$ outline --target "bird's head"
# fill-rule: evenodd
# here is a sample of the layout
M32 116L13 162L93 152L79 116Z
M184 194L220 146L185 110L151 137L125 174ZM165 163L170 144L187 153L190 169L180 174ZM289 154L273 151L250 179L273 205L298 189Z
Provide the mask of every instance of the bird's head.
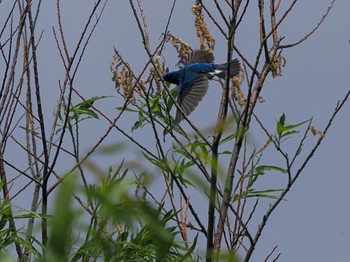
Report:
M169 72L163 75L163 79L167 82L174 84L179 85L180 81L180 76L178 72L179 71L171 71L173 72Z

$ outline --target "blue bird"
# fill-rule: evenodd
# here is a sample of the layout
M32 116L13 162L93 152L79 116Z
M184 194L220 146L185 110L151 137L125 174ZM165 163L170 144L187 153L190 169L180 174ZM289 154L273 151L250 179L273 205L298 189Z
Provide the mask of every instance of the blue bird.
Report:
M195 50L181 56L178 64L180 69L176 71L172 71L164 74L163 79L168 82L178 85L177 101L182 110L187 117L191 113L206 94L209 85L209 81L215 76L224 79L227 71L227 63L221 64L214 64L214 56L212 52L207 50ZM230 78L239 74L240 66L238 59L231 60L230 69ZM180 110L177 110L173 126L177 125L184 118Z

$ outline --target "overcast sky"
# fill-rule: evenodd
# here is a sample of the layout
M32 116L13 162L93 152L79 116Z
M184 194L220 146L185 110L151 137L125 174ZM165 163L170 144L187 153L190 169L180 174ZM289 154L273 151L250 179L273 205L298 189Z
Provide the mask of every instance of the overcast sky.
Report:
M350 177L348 168L350 141L350 107L348 103L335 120L323 144L288 195L287 200L282 203L271 217L265 229L251 261L262 261L274 246L278 245L277 253L282 253L279 261L287 262L302 261L347 261L349 256L350 228L350 212L349 197ZM350 87L349 82L350 48L349 42L350 10L350 0L337 0L332 11L317 32L301 45L282 52L287 61L282 77L267 80L262 93L265 101L257 106L256 112L266 124L272 126L283 112L287 115L287 122L296 123L313 117L315 127L323 129L338 100L342 98ZM112 118L116 113L113 107L121 106L122 100L116 96L109 68L115 46L136 71L140 70L147 59L128 1L109 1L99 24L91 40L74 86L87 98L102 95L113 95L99 106ZM64 73L57 50L54 45L52 26L57 26L56 15L56 5L49 1L43 1L37 29L44 29L39 56L40 66L45 69L45 74L41 79L41 85L45 87L42 92L47 98L45 106L50 110L50 105L57 100L58 90L57 79L62 79ZM280 35L285 36L284 43L294 42L312 29L317 23L329 4L327 0L299 1L280 31ZM92 7L92 1L88 4L84 1L62 1L62 15L68 46L74 46ZM179 0L169 29L171 33L181 38L195 48L199 47L194 28L191 7L194 1ZM154 0L143 1L152 43L154 48L164 28L164 24L170 11L171 1ZM237 32L236 44L249 59L255 58L258 39L256 17L258 10L256 7L249 9L248 19ZM190 118L200 127L204 128L215 122L220 101L221 90L212 88ZM96 141L104 131L108 123L100 122L95 126L82 134L87 150L91 145L91 141ZM207 20L212 32L218 38L215 50L216 62L226 61L226 45L212 24ZM169 43L164 53L170 68L174 68L177 61L176 53ZM251 130L252 141L258 143L261 135ZM123 141L117 133L108 141ZM124 118L125 126L130 126L129 118ZM281 10L291 1L284 1ZM207 205L204 201L203 211L207 209Z

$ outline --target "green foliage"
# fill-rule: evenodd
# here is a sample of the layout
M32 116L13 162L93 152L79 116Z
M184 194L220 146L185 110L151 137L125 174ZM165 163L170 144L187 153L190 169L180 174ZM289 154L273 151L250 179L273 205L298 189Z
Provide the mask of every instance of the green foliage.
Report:
M154 121L168 125L170 124L169 120L172 116L169 113L174 105L173 101L164 88L161 92L148 92L146 100L138 99L136 104L130 104L126 107L117 107L116 109L120 111L121 110L131 113L136 113L138 116L138 120L134 124L130 130L134 131L144 127L151 122L151 116ZM177 91L177 87L170 90L173 97L176 97ZM171 85L169 83L168 87Z
M0 214L1 218L0 219L0 250L8 246L14 242L12 236L13 238L13 234L8 226L7 228L6 226L9 222L10 214L11 216L10 209L10 202L7 200L3 200L0 205Z
M99 119L98 113L93 107L93 105L96 101L105 99L109 96L96 96L81 102L75 105L71 105L69 113L67 118L68 128L71 132L72 131L72 127L77 125L79 123L84 120L93 118L94 119ZM61 125L63 125L65 118L66 111L65 110L58 112L58 117L61 122ZM56 130L56 134L60 132L62 130L62 126ZM63 108L66 109L66 107Z
M50 217L49 221L50 225L50 232L49 243L46 254L45 259L47 261L67 261L73 247L74 239L75 238L74 233L75 235L74 229L77 216L76 212L73 207L72 194L75 188L74 175L70 175L64 182L56 198L55 205L53 213Z
M15 261L11 259L10 254L6 251L12 248L14 244L18 244L22 247L24 247L28 250L35 256L39 258L41 257L41 254L33 244L33 242L26 239L25 234L21 229L14 230L13 225L11 221L23 220L23 218L41 217L33 212L30 212L24 215L13 215L13 207L8 199L1 199L0 202L0 257L0 261ZM33 241L36 242L36 239L33 238Z
M285 123L286 117L284 113L283 113L277 122L276 132L275 139L278 145L280 146L282 142L286 141L287 139L292 138L290 137L294 134L300 133L299 132L296 128L308 122L309 122L309 120L298 123L293 125Z
M248 174L249 178L250 178L249 182L248 187L250 187L257 181L258 177L265 175L268 171L275 171L279 172L283 174L286 174L287 172L286 170L280 167L276 166L261 165L259 166L255 166Z
M3 262L12 262L14 261L6 251L2 250L0 250L0 254L1 260Z
M7 201L2 201L0 207L0 245L3 257L7 261L12 261L9 255L4 252L5 248L16 242L30 251L38 261L93 261L97 260L110 261L168 261L192 261L193 251L197 243L197 237L189 248L177 239L179 232L173 222L176 214L171 211L166 211L162 205L156 208L143 200L131 196L136 180L128 178L128 169L123 169L123 162L114 170L110 169L107 178L102 178L99 184L91 185L88 191L82 190L74 174L70 174L64 181L55 197L55 203L48 216L49 232L49 240L44 259L35 246L42 244L34 238L30 242L15 236L8 226L8 220L11 204ZM86 221L86 213L78 206L74 205L74 197L78 193L93 203L89 207L90 219ZM41 218L38 214L30 212L23 215L19 215L14 219L20 219L32 217Z
M73 200L73 193L79 188L74 179L65 180L57 197L53 214L49 219L51 232L47 256L48 261L68 261L68 256L74 261L88 261L98 259L106 261L131 261L135 259L141 261L180 261L187 256L188 248L176 240L177 232L176 227L167 225L176 215L170 211L163 213L163 207L155 208L145 201L129 196L136 181L127 178L128 169L122 171L122 164L114 171L110 170L110 174L97 185L91 186L88 192L88 196L94 204L94 208L90 222L86 227L82 227L81 221L82 217L77 208L72 206Z
M71 113L69 117L69 120L74 119L78 119L82 117L99 119L98 115L95 111L92 106L96 101L107 98L107 96L96 96L91 98L77 104L76 105L72 105L71 109Z

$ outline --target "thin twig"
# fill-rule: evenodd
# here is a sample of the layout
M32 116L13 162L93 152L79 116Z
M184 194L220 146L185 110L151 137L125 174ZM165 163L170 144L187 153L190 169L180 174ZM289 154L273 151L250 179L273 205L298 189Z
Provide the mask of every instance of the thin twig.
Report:
M332 0L328 7L327 8L325 12L318 23L317 24L312 30L300 39L295 42L290 44L282 45L279 48L281 49L290 48L300 44L306 40L312 35L313 35L315 31L319 28L329 14L331 10L332 9L335 2L335 0Z

